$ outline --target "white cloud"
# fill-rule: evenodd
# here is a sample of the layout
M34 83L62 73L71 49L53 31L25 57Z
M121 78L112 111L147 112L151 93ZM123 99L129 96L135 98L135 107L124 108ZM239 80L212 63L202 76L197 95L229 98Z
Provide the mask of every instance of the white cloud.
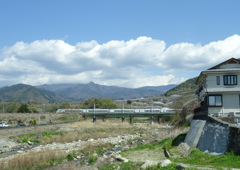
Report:
M171 45L167 48L164 41L153 39L149 37L140 37L134 40L124 41L110 41L104 44L98 44L97 41L81 42L75 45L71 45L61 40L39 40L28 44L23 42L18 42L13 46L3 48L0 57L0 80L2 85L10 85L20 83L24 83L32 85L59 83L87 83L91 81L99 84L108 85L113 85L127 87L131 87L154 86L178 83L198 75L201 71L211 67L232 57L238 58L240 55L240 35L234 35L223 40L210 43L204 46L200 44L180 43Z

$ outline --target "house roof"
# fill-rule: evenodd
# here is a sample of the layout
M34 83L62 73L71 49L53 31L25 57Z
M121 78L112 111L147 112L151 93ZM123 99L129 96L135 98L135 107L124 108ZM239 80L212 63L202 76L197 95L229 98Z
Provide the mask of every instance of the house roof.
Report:
M239 64L240 63L240 59L232 58L229 59L219 64L208 69L208 70L217 69L222 65L227 64Z
M196 81L195 84L200 84L200 83L204 78L204 73L209 72L213 72L228 71L238 71L240 70L235 68L225 69L220 69L220 66L227 64L240 64L240 59L232 58L229 59L221 63L210 68L206 70L201 72Z

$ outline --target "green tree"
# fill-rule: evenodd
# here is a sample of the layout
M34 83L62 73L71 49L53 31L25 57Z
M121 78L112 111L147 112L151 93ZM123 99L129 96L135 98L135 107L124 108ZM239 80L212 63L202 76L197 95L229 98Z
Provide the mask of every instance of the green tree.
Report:
M110 98L103 98L102 101L102 106L101 107L105 109L115 109L119 106L115 103L114 104L114 100Z
M18 108L20 107L20 103L19 103L15 100L11 101L10 101L6 103L5 110L6 113L16 113Z
M18 108L17 113L31 113L30 109L29 109L27 104L20 104L22 105Z
M109 98L97 99L99 98L93 98L91 99L90 99L86 101L85 100L82 104L82 108L85 109L93 109L95 104L95 108L102 109L113 109L117 108L117 104L113 102L115 101Z
M70 108L70 104L68 103L61 103L60 107L58 107L62 109L66 109Z

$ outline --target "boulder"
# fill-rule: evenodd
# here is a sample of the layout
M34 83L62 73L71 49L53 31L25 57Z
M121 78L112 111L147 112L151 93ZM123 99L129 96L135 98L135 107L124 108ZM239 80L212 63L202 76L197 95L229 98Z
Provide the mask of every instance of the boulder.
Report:
M155 161L151 161L147 160L141 167L141 169L145 169L150 166L153 166L158 164L159 163Z
M167 160L163 160L161 164L161 167L164 167L172 163L169 159L165 159Z
M183 154L184 154L185 158L186 157L188 156L190 152L189 153L190 147L187 143L183 143L183 142L179 144L178 147L179 151Z
M28 141L28 145L32 145L34 144L30 141Z
M178 164L175 168L178 170L186 169L186 167L182 164Z
M125 158L120 155L116 154L118 155L113 155L117 161L126 162L128 162L128 159Z

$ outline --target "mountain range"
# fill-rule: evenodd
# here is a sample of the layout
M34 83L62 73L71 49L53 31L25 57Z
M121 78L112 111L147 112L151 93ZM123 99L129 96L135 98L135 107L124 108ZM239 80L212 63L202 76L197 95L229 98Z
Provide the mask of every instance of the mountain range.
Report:
M147 86L139 88L128 88L113 86L109 86L101 85L91 82L87 84L54 84L48 85L48 84L37 86L36 87L24 84L18 84L10 86L0 88L0 96L3 101L9 101L16 100L23 103L37 101L42 103L53 102L60 102L81 101L86 100L92 98L101 98L108 97L114 99L127 99L144 97L151 96L156 96L162 94L178 85L154 86Z

